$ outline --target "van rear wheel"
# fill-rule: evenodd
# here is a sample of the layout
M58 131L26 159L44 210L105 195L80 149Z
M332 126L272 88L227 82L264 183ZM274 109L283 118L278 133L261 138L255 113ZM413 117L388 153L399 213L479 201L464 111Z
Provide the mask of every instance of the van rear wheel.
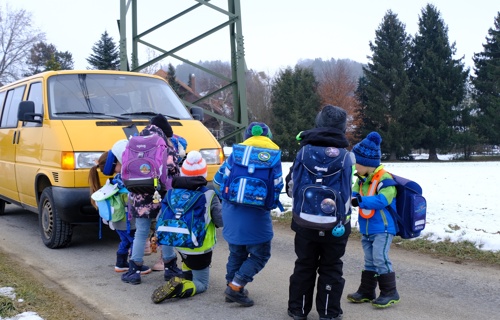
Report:
M72 234L72 225L61 220L57 211L53 197L52 188L49 187L44 189L40 198L39 207L39 226L43 242L47 247L52 249L66 247L71 242Z
M0 199L0 215L3 215L5 211L5 207L6 203L5 201Z

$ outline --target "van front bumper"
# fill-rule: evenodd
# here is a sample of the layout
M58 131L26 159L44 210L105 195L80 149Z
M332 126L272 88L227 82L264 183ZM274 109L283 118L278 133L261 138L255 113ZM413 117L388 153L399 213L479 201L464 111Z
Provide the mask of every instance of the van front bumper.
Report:
M97 210L91 205L89 188L70 188L56 187L52 186L52 192L57 212L61 220L73 224L92 223L96 223L100 220L98 218L99 216Z

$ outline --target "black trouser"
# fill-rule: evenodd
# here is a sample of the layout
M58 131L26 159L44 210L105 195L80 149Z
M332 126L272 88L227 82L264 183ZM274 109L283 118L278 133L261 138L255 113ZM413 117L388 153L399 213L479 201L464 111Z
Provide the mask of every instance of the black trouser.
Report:
M341 259L345 253L348 237L351 231L350 223L347 224L344 236L336 238L326 232L324 236L320 236L318 231L314 230L297 230L294 241L297 258L295 265L294 271L290 278L288 309L294 314L299 315L307 315L311 311L314 293L314 289L316 280L316 273L320 274L317 283L316 306L319 315L323 317L325 316L334 317L342 313L340 302L343 291L345 281L343 277L343 263Z

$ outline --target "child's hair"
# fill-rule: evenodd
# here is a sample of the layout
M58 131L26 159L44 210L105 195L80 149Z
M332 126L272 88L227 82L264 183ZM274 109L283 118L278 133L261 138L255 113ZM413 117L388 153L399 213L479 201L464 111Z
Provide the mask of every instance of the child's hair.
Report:
M90 190L90 194L92 194L98 190L102 187L100 181L98 171L98 169L102 172L106 163L108 156L109 151L105 151L99 158L97 162L94 166L90 168L88 179ZM93 199L91 199L91 203L97 210L97 205Z

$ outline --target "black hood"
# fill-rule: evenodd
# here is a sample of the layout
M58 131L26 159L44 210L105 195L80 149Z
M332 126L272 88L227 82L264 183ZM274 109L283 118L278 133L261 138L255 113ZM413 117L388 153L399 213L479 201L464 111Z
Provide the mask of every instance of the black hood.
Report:
M330 147L345 148L349 146L349 143L343 131L339 129L333 128L329 128L321 127L319 128L315 128L301 132L299 136L300 138L300 145L302 146L308 144L318 146Z

